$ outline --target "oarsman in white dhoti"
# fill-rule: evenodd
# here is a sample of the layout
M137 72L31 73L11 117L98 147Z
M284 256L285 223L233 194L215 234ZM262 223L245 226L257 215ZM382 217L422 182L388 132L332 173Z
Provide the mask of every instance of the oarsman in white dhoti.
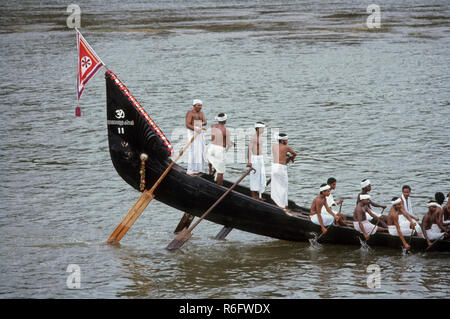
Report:
M444 214L444 208L447 206L444 206L445 196L442 192L437 192L435 195L435 199L438 205L436 209L436 213L437 217L436 218L436 222L440 230L444 232L448 232L449 228L449 224L448 221L446 222ZM448 202L447 205L448 207Z
M343 199L341 199L337 202L335 202L333 195L331 192L332 191L336 188L337 182L336 178L332 177L329 177L326 184L330 186L330 193L326 198L327 204L330 209L332 209L332 210L334 214L339 214L333 208L337 207L338 205L342 205L343 201ZM325 213L326 213L326 209L324 205L322 208L322 212ZM346 217L342 214L339 215L342 216L342 217L345 222Z
M281 133L276 137L279 143L272 146L273 161L271 173L271 198L275 203L278 206L286 210L287 210L288 206L288 176L286 162L287 164L287 159L294 160L297 154L292 148L287 145L288 141L288 137L285 133Z
M450 229L450 191L447 196L447 204L443 207L442 222L445 227L446 227L447 231L447 233Z
M363 234L366 240L370 239L370 235L375 233L379 230L387 230L387 228L377 226L373 224L369 221L367 219L366 213L370 215L375 221L378 221L378 217L371 211L370 207L370 195L366 194L359 195L360 200L356 206L354 212L354 220L353 224L355 229ZM384 222L380 220L379 224L386 226Z
M225 156L228 147L233 145L230 139L230 132L225 126L227 119L227 115L224 113L220 113L216 118L218 124L211 125L211 142L208 147L207 154L207 159L208 161L216 171L216 181L218 185L223 185L223 176L225 172L226 159Z
M437 208L441 206L435 201L433 200L428 202L428 211L423 218L422 223L422 229L423 235L427 242L428 246L432 245L431 241L444 237L448 238L448 232L444 232L439 228L438 223L438 219L439 217L437 213Z
M247 153L248 157L247 167L252 167L256 170L250 173L250 183L251 197L257 199L261 199L261 195L264 191L266 186L266 176L264 163L263 148L263 135L265 126L263 122L256 122L255 127L256 132L251 138L249 144Z
M207 123L204 113L201 111L202 107L202 101L197 99L193 101L193 108L187 112L185 124L187 129L188 142L197 131L198 135L193 141L188 149L188 163L187 174L193 176L197 175L196 174L204 172L206 165L206 149L205 138L202 129Z
M391 235L400 237L401 240L406 250L410 250L410 246L403 237L405 236L411 236L414 230L417 225L416 224L407 213L404 212L402 208L402 202L401 198L395 197L391 201L392 206L387 217L388 231ZM399 221L399 216L404 216L408 220L408 224L403 223L402 225Z
M310 220L321 227L323 234L327 231L326 227L330 225L336 220L336 224L346 226L344 216L341 214L336 213L330 209L327 202L327 198L331 193L331 187L326 184L322 184L319 189L319 193L312 203L310 210Z
M358 194L357 201L356 203L358 204L360 200L360 196L365 194L369 195L368 194L371 190L371 181L368 179L364 179L361 183L361 193ZM369 207L371 210L373 205L373 207L377 207L385 209L388 206L378 204L374 202L371 200L369 200ZM386 216L381 216L381 219L385 221L386 220ZM367 220L372 220L372 218L369 214L369 216L367 216ZM374 214L378 216L378 215L374 213Z
M400 198L401 202L401 208L404 214L400 214L398 220L399 223L401 228L408 228L410 225L410 221L406 218L409 216L412 220L413 218L416 222L420 220L419 219L418 217L413 216L413 212L411 200L410 196L411 192L411 187L408 185L404 185L402 188L402 194ZM420 226L417 222L415 227L416 231L419 236L423 233Z

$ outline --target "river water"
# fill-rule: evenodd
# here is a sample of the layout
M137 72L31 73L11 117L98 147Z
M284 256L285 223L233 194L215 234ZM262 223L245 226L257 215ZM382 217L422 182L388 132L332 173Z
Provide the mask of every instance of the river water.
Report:
M421 218L426 211L426 202L438 191L449 192L450 152L450 30L448 1L377 1L381 14L380 28L368 29L366 8L372 1L207 1L109 1L107 6L93 1L81 1L81 32L110 69L118 75L178 149L183 145L183 120L193 98L202 98L207 119L211 125L217 112L227 112L231 129L250 128L256 120L264 121L272 134L276 129L289 134L289 143L299 154L295 163L289 165L289 198L308 208L320 184L332 175L339 180L334 197L344 199L343 212L351 215L361 179L371 178L373 201L387 205L393 196L399 196L402 184L411 184L414 213ZM212 240L221 227L205 220L193 231L193 238L178 252L165 251L182 213L154 200L118 246L104 245L105 240L139 196L116 173L109 158L105 108L105 86L102 71L90 82L81 99L82 117L75 117L76 33L67 27L66 1L10 1L0 7L0 98L0 163L0 298L391 298L449 298L449 253L405 253L393 249L332 246L313 247L308 243L296 243L267 238L235 230L222 242ZM238 145L225 177L232 182L240 176L246 167L238 154L244 145ZM67 282L75 268L80 270L80 289L69 289ZM370 281L379 273L378 281Z

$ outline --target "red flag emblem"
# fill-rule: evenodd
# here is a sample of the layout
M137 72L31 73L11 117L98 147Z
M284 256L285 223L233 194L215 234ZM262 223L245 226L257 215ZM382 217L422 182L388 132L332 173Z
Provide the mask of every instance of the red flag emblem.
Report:
M83 93L85 87L88 82L99 70L104 64L87 42L78 30L76 30L77 32L78 59L77 89L78 97L78 101Z

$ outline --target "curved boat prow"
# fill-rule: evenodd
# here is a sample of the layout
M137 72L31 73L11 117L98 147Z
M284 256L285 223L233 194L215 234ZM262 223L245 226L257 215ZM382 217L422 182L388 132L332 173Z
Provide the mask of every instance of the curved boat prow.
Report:
M107 122L109 147L111 159L116 170L121 177L130 185L135 189L140 190L140 155L144 153L157 156L159 161L166 161L172 154L173 148L171 144L156 124L150 117L140 104L131 94L127 88L117 77L111 70L105 71L107 101Z

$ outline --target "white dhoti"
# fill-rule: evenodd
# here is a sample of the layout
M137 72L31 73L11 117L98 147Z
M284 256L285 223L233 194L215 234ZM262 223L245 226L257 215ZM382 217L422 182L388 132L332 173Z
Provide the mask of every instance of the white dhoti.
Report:
M367 213L366 216L367 221L369 221L373 220L373 217ZM379 213L375 212L371 209L374 215L377 215L375 216L380 217L381 215L381 213Z
M274 202L280 207L285 208L288 204L288 179L287 166L282 164L277 163L273 163L271 173L271 197Z
M224 174L225 172L225 156L226 150L224 147L214 144L209 144L207 152L207 159L209 163L213 166L217 173Z
M404 227L404 225L398 225L400 226L400 230L403 236L411 236L413 230L408 227L410 226ZM388 225L388 231L390 235L395 236L399 236L397 229L395 225Z
M367 220L363 220L365 221L362 221L362 224L366 233L368 235L376 233L378 227L374 225ZM362 233L363 233L361 229L360 228L359 223L354 221L353 223L356 230Z
M260 195L264 192L266 185L266 176L265 172L264 159L263 155L251 155L251 162L252 166L255 170L256 171L251 171L250 176L250 190L256 192L258 192L260 197L262 196Z
M325 227L326 227L332 224L334 221L335 220L333 216L327 212L322 210L321 217L322 217L322 221ZM320 225L319 219L318 218L318 214L315 214L310 217L310 218L312 222L318 225Z
M427 230L426 229L427 235L429 240L435 240L439 238L444 234L441 230L437 224L432 224L431 228Z
M187 174L203 173L205 169L206 165L206 151L205 138L203 133L200 133L194 140L191 144L188 149L188 161ZM195 132L188 129L188 140L189 142Z
M403 215L399 215L398 222L403 234L405 235L405 232L404 234L403 229L406 229L410 227L410 223L408 219ZM422 230L420 226L416 221L415 224L416 222L415 230L417 234L422 235Z

